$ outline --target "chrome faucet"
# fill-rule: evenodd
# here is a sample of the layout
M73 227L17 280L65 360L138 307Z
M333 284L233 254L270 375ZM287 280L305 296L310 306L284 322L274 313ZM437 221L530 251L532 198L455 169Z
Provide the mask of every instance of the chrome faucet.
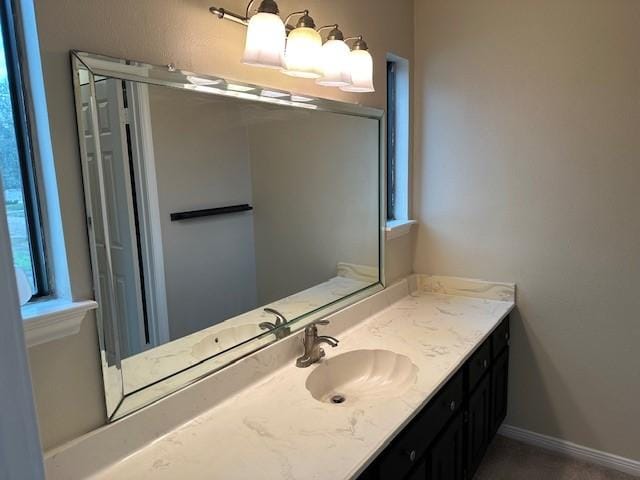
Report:
M326 319L312 323L305 328L303 344L304 346L304 354L296 360L296 367L305 368L319 361L325 354L324 350L320 347L321 344L326 343L332 347L336 347L340 341L330 336L318 336L317 325L326 325L330 323Z
M285 326L288 322L285 316L276 310L271 308L264 308L264 312L272 314L276 316L276 322L270 322L266 321L259 324L259 328L263 330L274 330L274 334L276 337L276 339L281 339L287 337L290 333L290 327Z

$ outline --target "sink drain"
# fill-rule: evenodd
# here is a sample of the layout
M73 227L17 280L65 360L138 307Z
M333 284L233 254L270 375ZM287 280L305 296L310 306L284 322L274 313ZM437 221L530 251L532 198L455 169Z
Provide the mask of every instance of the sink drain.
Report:
M341 404L345 402L347 400L346 399L343 395L339 394L334 394L336 395L331 396L330 401L334 404Z

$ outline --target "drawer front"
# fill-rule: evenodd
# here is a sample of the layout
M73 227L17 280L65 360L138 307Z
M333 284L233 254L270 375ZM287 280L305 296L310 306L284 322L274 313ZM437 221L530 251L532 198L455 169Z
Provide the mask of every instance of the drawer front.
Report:
M471 357L468 362L469 386L469 392L473 391L476 386L485 374L489 371L491 364L491 338L489 338L481 345Z
M461 409L463 398L463 378L460 371L430 402L389 448L380 463L379 470L381 480L396 480L406 475L420 461L430 444L440 432L449 420Z
M506 347L509 345L510 335L509 321L509 317L506 317L496 329L492 335L492 343L493 359L497 358L504 349Z

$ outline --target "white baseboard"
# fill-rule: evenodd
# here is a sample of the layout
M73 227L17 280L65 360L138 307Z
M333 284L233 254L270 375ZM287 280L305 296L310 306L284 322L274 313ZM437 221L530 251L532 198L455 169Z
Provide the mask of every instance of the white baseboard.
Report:
M532 445L552 451L557 452L570 457L596 464L631 475L640 476L640 461L633 460L593 449L556 438L536 433L531 431L508 425L503 425L499 430L498 434Z

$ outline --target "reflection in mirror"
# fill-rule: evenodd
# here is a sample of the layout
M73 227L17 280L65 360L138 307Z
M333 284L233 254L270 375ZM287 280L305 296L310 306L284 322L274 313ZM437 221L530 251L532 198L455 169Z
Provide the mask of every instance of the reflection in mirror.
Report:
M109 415L119 416L135 407L122 408L122 398L145 391L141 405L168 391L162 386L182 387L186 370L197 377L285 336L292 330L292 322L380 283L380 242L379 117L338 113L310 104L298 109L285 102L261 102L258 95L232 96L211 94L217 89L202 86L207 77L188 75L183 84L170 85L136 81L120 73L126 66L119 64L113 75L95 74L85 65L91 58L84 58L84 64L75 59L76 95L86 197L99 316ZM188 77L199 79L196 85L188 82Z

